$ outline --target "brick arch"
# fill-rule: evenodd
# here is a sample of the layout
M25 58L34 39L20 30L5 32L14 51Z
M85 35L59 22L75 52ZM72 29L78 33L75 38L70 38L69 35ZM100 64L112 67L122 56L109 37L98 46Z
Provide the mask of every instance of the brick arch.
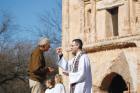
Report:
M129 64L127 60L124 52L121 52L116 59L111 62L113 63L110 68L110 72L114 72L117 73L123 77L125 81L126 80L128 82L132 82L132 79L130 73Z
M117 58L112 61L112 64L109 69L107 74L103 76L105 77L102 78L102 81L100 83L100 89L103 90L107 90L109 87L114 77L117 76L122 77L122 79L126 84L131 83L129 84L133 84L132 81L132 79L130 75L129 65L126 59L124 52L121 52L118 56ZM133 88L133 85L129 86L132 88Z
M127 83L123 78L122 76L114 72L112 72L106 76L103 80L101 84L101 85L100 89L105 91L109 91L111 87L113 84L113 82L116 82L116 79L119 85L115 85L118 87L120 86L121 89L119 90L125 91L123 90L128 90Z

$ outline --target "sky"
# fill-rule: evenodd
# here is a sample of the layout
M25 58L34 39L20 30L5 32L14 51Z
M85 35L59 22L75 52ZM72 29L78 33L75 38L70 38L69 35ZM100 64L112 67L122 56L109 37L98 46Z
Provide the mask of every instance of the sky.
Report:
M34 33L35 32L30 32L28 33L23 31L22 33L22 29L25 28L34 29L35 26L40 26L39 17L40 15L44 14L45 11L51 12L53 8L54 9L57 11L60 11L60 13L61 13L61 11L60 9L56 8L56 0L0 0L0 11L8 11L8 13L10 13L14 18L14 23L15 23L19 25L20 25L21 29L20 33L19 33L15 36L20 37L20 39L26 38L31 39L32 39L36 38ZM59 17L61 20L61 14L60 15ZM61 0L57 0L60 2L61 4Z

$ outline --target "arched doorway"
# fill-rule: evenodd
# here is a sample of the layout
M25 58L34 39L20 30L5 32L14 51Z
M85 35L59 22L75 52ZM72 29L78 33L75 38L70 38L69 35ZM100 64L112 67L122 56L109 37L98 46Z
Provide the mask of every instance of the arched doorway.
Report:
M124 80L120 75L116 75L112 80L112 81L108 89L108 92L111 93L124 93L122 92L128 89L126 84Z
M104 78L101 85L101 89L107 92L108 93L123 93L123 92L128 90L127 84L126 83L122 76L116 73L113 72L111 73Z

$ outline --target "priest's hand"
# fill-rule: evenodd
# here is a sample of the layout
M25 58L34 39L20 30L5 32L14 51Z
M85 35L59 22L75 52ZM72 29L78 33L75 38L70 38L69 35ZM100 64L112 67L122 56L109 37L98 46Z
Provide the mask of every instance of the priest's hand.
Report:
M61 46L60 48L59 46L57 49L56 47L56 52L59 56L63 55L62 50Z

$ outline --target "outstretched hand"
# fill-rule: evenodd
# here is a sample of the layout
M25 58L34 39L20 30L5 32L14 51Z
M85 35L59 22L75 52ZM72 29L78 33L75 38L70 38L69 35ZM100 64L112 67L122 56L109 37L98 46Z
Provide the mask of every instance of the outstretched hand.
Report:
M57 49L56 47L56 52L59 56L62 55L62 49L63 48L59 47Z

